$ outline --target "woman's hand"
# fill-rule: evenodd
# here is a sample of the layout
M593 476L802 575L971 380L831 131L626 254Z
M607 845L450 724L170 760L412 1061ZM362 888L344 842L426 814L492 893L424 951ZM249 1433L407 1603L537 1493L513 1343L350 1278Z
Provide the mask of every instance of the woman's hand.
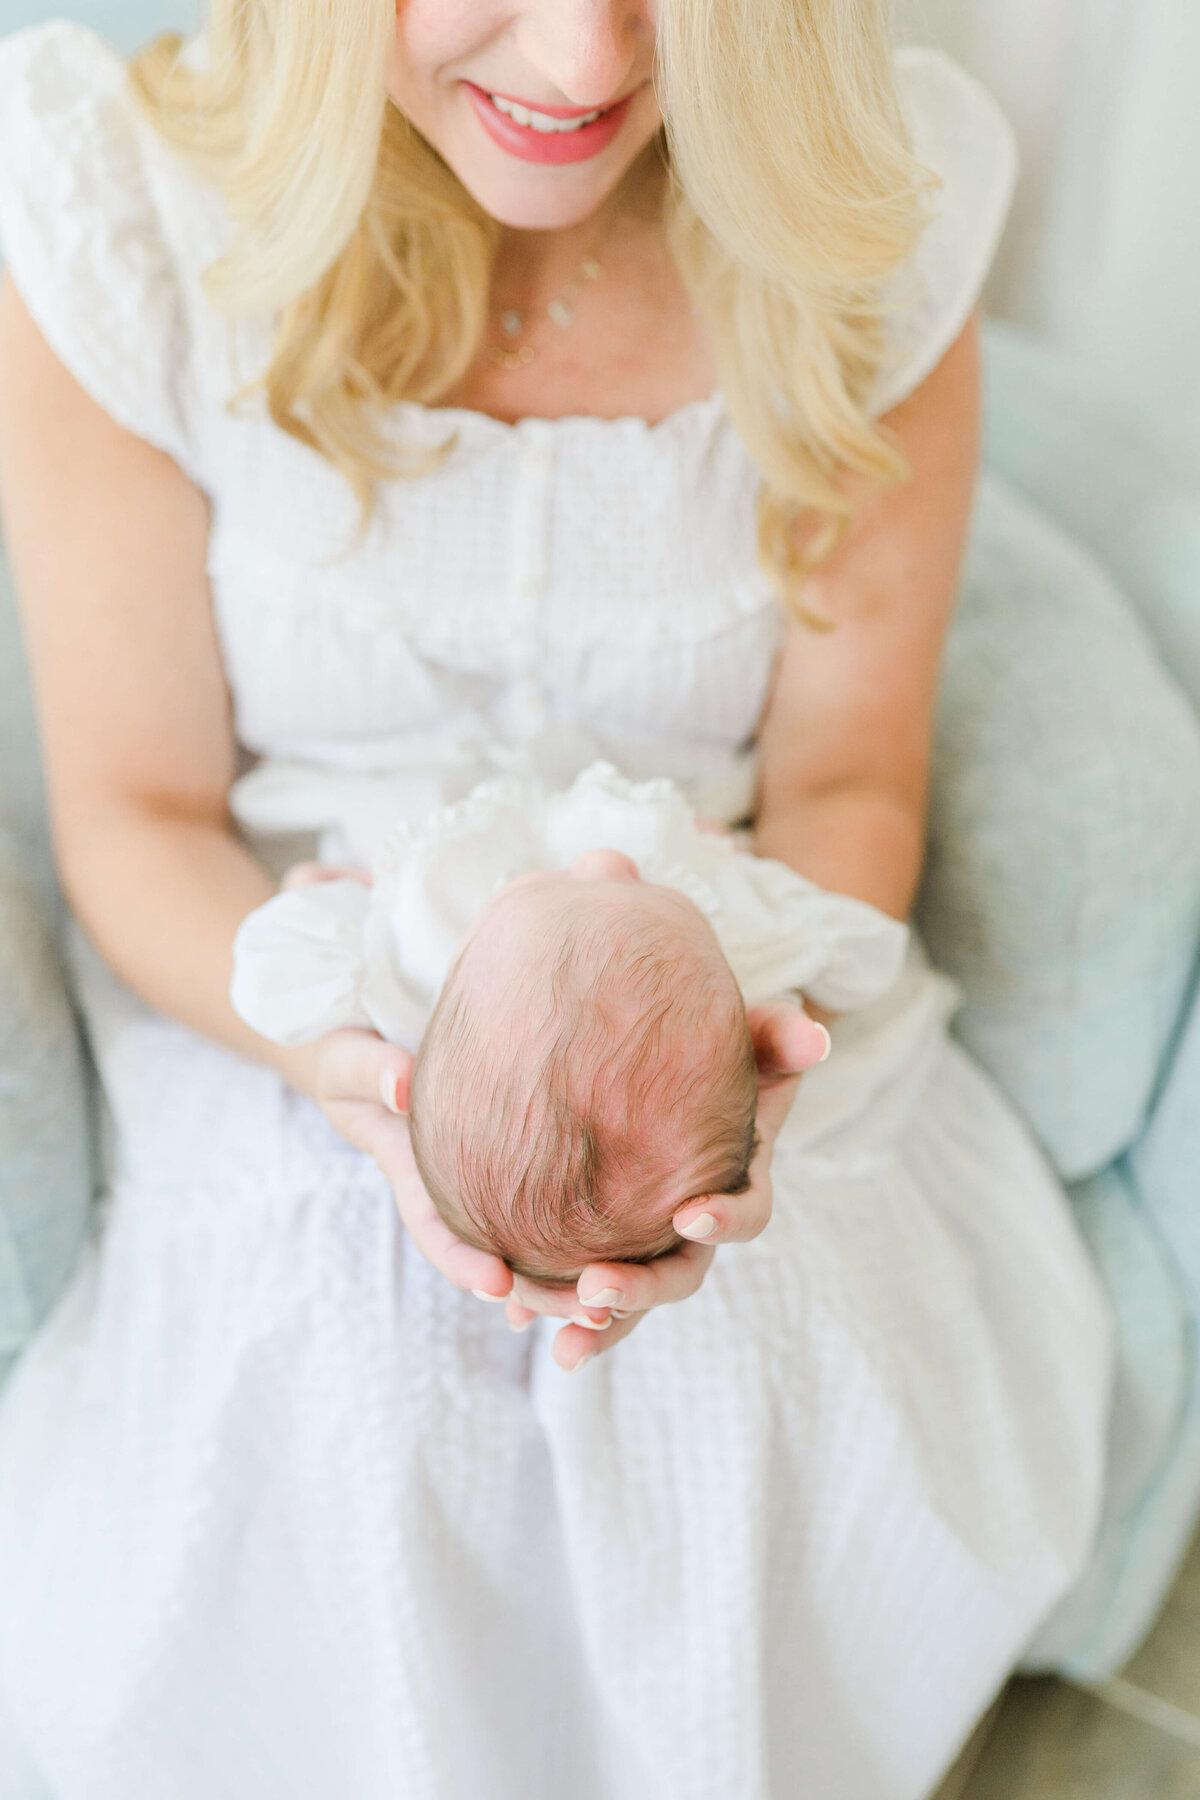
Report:
M287 1079L315 1100L338 1133L354 1147L371 1156L388 1179L402 1221L417 1250L454 1285L486 1301L502 1302L510 1296L515 1282L512 1271L501 1258L463 1242L444 1222L425 1188L412 1153L407 1114L412 1064L410 1054L367 1030L345 1029L326 1034L314 1043L286 1053L276 1062ZM541 1309L575 1321L581 1331L601 1328L611 1322L608 1310L583 1307L573 1290L544 1290ZM527 1324L535 1313L520 1309Z
M491 1300L502 1301L512 1289L512 1273L502 1259L465 1243L443 1222L423 1184L412 1153L406 1113L412 1063L410 1054L367 1030L343 1029L331 1033L293 1053L285 1074L316 1101L332 1125L351 1145L371 1156L389 1181L402 1222L417 1249L453 1284Z
M581 1274L574 1291L544 1288L517 1277L508 1302L507 1317L514 1329L524 1329L539 1313L573 1320L557 1334L553 1355L563 1370L576 1370L600 1350L609 1348L633 1330L642 1314L657 1305L686 1299L700 1287L718 1244L752 1240L767 1226L772 1208L770 1165L774 1143L792 1102L800 1074L824 1059L829 1049L829 1033L797 1007L779 1004L750 1008L747 1015L759 1069L758 1143L747 1191L736 1195L721 1194L693 1199L672 1216L674 1227L687 1241L675 1251L648 1264L590 1264ZM578 1322L581 1301L589 1324Z
M649 1265L593 1264L583 1271L574 1290L548 1288L517 1278L502 1259L465 1243L443 1222L424 1186L413 1158L406 1114L412 1062L410 1054L365 1030L341 1029L290 1055L289 1079L314 1098L341 1137L374 1159L388 1179L403 1223L418 1251L455 1285L486 1300L507 1301L507 1319L515 1329L524 1329L540 1314L567 1319L553 1346L555 1359L564 1370L578 1369L591 1355L628 1335L642 1314L654 1306L687 1298L699 1288L718 1244L749 1240L765 1227L771 1212L770 1160L775 1138L790 1106L800 1074L828 1054L828 1034L797 1008L780 1005L749 1009L748 1018L759 1067L758 1144L748 1189L740 1195L719 1195L692 1200L672 1218L677 1232L694 1240Z

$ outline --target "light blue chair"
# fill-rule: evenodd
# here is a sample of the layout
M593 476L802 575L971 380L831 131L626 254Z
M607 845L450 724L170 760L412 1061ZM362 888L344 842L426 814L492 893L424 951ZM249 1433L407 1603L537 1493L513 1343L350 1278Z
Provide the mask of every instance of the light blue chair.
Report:
M97 31L118 49L130 53L162 29L172 29L187 32L195 29L201 12L200 0L5 0L0 19L0 30L7 33L54 18L71 18Z
M1119 969L1110 971L1117 1017L1091 1020L1097 1041L1105 1034L1115 1057L1123 1042L1141 1104L1112 1111L1118 1140L1104 1166L1065 1168L1076 1213L1113 1298L1121 1355L1110 1438L1110 1478L1104 1522L1091 1569L1040 1637L1029 1664L1090 1682L1105 1679L1126 1662L1155 1618L1194 1532L1200 1505L1200 923L1188 941L1187 918L1200 916L1200 885L1193 886L1200 822L1196 816L1195 765L1186 734L1172 716L1177 749L1156 770L1160 793L1146 797L1160 819L1166 792L1179 833L1155 848L1142 885L1115 869L1111 877L1147 948L1141 992L1120 994ZM1089 385L1058 358L1013 331L993 326L989 332L987 465L1065 528L1119 584L1193 717L1200 716L1200 497L1137 422L1104 411L1091 397ZM1037 1101L973 1037L969 1015L962 1035L1015 1094L1053 1149L1056 1138Z
M943 683L929 868L918 917L936 958L961 980L966 1001L956 1029L1014 1097L1069 1184L1077 1216L1111 1294L1121 1343L1106 1515L1091 1568L1033 1645L1028 1664L1091 1680L1113 1673L1152 1622L1200 1511L1200 1205L1200 1009L1195 984L1200 925L1200 502L1126 422L1105 417L1066 366L1015 333L990 327L988 469L1004 483L983 492ZM0 568L0 1379L60 1290L87 1232L94 1179L85 1061L58 956L59 913L41 807L32 725L16 629ZM189 25L191 7L110 0L74 11L113 41L129 47L163 24ZM34 0L10 0L4 26L31 22L53 10ZM1123 751L1136 731L1136 770Z

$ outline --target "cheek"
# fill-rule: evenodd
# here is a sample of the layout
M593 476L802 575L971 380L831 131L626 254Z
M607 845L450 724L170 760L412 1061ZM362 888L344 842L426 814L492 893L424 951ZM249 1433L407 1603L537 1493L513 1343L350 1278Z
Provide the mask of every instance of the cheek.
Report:
M470 73L469 60L488 45L502 28L512 0L507 5L498 0L401 0L396 9L397 62L409 79L436 83L444 70L451 76Z

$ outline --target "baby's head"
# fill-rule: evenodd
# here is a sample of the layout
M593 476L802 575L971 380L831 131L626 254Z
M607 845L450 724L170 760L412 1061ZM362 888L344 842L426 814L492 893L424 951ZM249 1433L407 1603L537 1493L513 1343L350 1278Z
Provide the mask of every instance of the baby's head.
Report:
M740 992L708 922L683 893L641 881L633 862L614 851L593 851L579 857L569 870L521 877L501 890L481 913L447 979L413 1067L410 1123L417 1166L442 1216L461 1238L501 1256L519 1273L550 1284L571 1284L589 1262L650 1260L679 1244L670 1217L687 1200L707 1193L743 1191L748 1184L758 1094L754 1054Z

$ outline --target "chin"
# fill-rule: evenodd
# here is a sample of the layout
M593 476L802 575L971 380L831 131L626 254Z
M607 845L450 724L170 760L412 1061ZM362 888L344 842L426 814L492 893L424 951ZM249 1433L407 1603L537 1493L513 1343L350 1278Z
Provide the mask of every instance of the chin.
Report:
M516 230L549 231L566 229L582 223L597 211L613 191L624 172L622 168L606 183L589 182L586 188L561 189L556 193L551 182L541 191L531 191L524 183L464 183L477 201L500 225Z
M557 230L582 223L600 208L622 180L634 158L627 155L603 169L594 165L586 167L534 168L503 157L499 164L488 155L453 156L442 150L442 155L476 202L502 226L527 230Z

